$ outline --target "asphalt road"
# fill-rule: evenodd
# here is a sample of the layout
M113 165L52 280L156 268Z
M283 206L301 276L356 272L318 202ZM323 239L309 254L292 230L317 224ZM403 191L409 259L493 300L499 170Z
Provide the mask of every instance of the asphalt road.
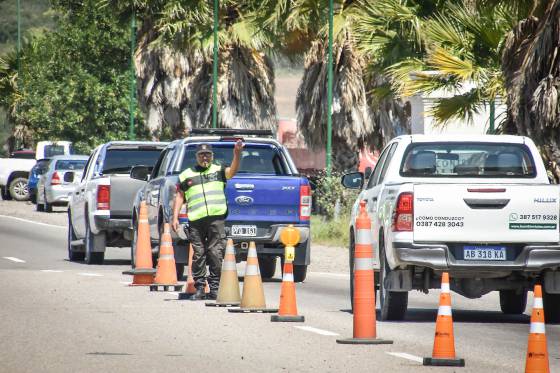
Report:
M378 337L394 340L394 345L366 346L338 345L335 339L352 336L352 316L348 311L348 276L342 273L317 271L311 266L307 282L297 285L298 312L306 317L306 323L271 323L268 314L232 314L223 309L205 307L204 302L178 301L176 293L150 292L145 288L126 286L131 277L120 274L129 267L128 249L109 248L104 266L91 266L66 261L66 228L0 216L0 331L0 372L82 372L107 371L116 372L151 371L155 372L190 371L237 372L254 371L289 372L325 371L330 372L364 371L424 372L437 370L443 372L518 372L524 369L529 317L525 315L512 317L500 314L497 292L476 300L468 300L456 294L452 294L456 352L466 360L466 368L439 368L423 367L420 358L431 354L439 293L410 293L408 318L402 322L377 322ZM560 326L546 325L551 372L560 372L559 338ZM270 306L278 306L280 278L264 283L267 302ZM313 255L321 255L317 249Z

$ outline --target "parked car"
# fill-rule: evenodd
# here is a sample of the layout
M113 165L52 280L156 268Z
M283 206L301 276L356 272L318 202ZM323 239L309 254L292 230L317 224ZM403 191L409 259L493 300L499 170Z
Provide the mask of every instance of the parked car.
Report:
M287 150L273 138L271 131L214 129L198 130L194 129L190 137L172 142L162 152L150 175L145 168L137 167L132 170L132 177L149 181L138 192L134 202L132 214L134 227L138 222L139 206L141 201L147 201L153 257L157 257L163 224L171 221L173 204L180 172L195 165L195 147L201 143L211 143L214 154L214 162L226 165L231 163L234 145L237 139L243 139L245 144L242 152L240 168L235 177L227 182L226 193L228 208L226 223L226 233L237 246L237 261L245 260L250 240L256 242L261 274L265 279L274 276L278 256L283 260L284 248L280 241L281 229L292 223L301 233L301 241L295 250L296 254L294 262L294 279L298 282L304 281L310 259L310 228L311 190L307 178L300 176ZM175 243L175 252L178 274L181 275L187 258L188 241L183 229L189 224L184 209L180 217L181 228L178 234L172 233L172 237ZM134 260L136 241L131 244L131 259Z
M28 159L35 159L36 157L35 151L34 151L30 149L20 149L22 150L17 150L10 153L9 158Z
M36 164L32 168L30 172L28 181L27 186L30 201L35 204L36 202L37 184L41 175L47 170L50 159L41 159L36 161Z
M83 174L80 178L72 172L67 172L63 179L70 182L78 180L76 188L69 199L68 218L68 253L70 261L85 259L87 264L103 264L106 246L129 247L132 237L131 210L137 190L143 186L145 182L129 178L131 167L142 165L150 169L155 163L167 143L140 141L114 141L98 146L89 157Z
M67 155L72 153L72 143L67 141L42 141L37 143L35 153L35 157L30 158L33 151L26 151L24 157L4 158L0 159L0 194L4 200L14 199L20 201L24 201L29 199L28 186L28 182L30 171L36 163L36 159L50 158L56 155Z
M68 155L64 156L56 156L51 158L45 171L41 175L37 183L36 206L36 211L41 211L52 212L52 206L64 206L68 204L69 197L74 191L76 185L81 176L87 160L89 156L81 155ZM73 173L71 182L66 180L65 175L69 172Z
M363 174L355 172L344 175L342 181L346 187L362 189L352 209L350 225L350 272L353 273L354 244L356 240L355 220L359 210L359 201L366 201L367 211L372 221L371 237L375 250L374 268L379 274L379 295L382 320L404 318L407 309L408 292L412 290L428 291L440 286L441 272L449 272L451 279L451 289L467 298L477 298L492 291L499 291L501 310L507 314L521 314L525 310L528 290L538 281L544 284L544 306L547 321L560 322L560 285L559 186L549 184L546 170L538 150L528 137L487 135L454 137L441 135L435 136L411 135L394 138L385 148L368 182L364 183Z

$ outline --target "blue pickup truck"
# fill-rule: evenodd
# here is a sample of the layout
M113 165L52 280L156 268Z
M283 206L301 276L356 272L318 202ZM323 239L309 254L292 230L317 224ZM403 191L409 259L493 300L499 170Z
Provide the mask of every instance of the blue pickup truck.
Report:
M228 181L226 191L228 206L228 213L226 221L226 235L235 242L237 261L245 260L250 240L256 243L261 274L264 279L274 277L278 256L283 261L284 249L280 241L281 229L292 223L301 233L301 243L297 246L294 264L294 280L299 283L305 280L310 257L310 234L311 190L309 181L299 174L286 148L276 141L270 131L218 129L194 129L189 137L171 142L164 150L152 170L139 166L130 171L133 178L149 181L137 193L133 210L133 223L136 227L140 201L145 200L148 206L149 221L153 256L157 257L163 224L171 221L173 204L179 174L185 169L195 165L195 147L201 143L211 143L213 150L215 163L227 165L231 163L233 146L238 139L242 139L245 145L242 152L240 169L234 178ZM172 234L174 243L178 276L182 275L187 258L188 238L181 228L178 234ZM183 228L188 225L188 216L183 210L179 219ZM132 241L131 258L134 262L136 240Z

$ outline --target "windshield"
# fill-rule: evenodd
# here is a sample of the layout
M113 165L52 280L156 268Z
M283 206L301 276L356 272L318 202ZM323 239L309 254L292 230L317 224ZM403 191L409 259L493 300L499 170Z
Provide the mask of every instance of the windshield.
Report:
M104 160L102 173L129 173L132 167L141 165L146 166L153 166L157 160L162 149L152 148L148 149L108 149Z
M55 169L58 170L83 170L85 166L86 162L86 160L58 160L55 165Z
M410 177L456 177L527 178L536 176L535 166L529 149L522 144L486 143L455 143L418 143L409 145L402 162L400 172L401 176Z
M245 144L241 156L241 163L237 174L248 174L285 175L289 172L280 154L275 148L270 145L252 144ZM213 144L214 163L219 165L230 166L233 156L233 143L227 144ZM194 144L186 145L184 158L179 172L196 165L195 148Z

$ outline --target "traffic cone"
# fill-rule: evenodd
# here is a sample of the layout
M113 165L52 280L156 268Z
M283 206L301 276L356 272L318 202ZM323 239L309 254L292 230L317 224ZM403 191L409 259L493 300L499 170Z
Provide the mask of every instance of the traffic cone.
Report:
M371 228L371 221L366 211L365 205L365 201L361 201L359 214L356 220L356 239L354 255L354 271L353 324L353 338L341 339L337 339L337 343L344 344L392 344L393 341L376 338L376 318L375 295L373 260L373 252Z
M235 250L232 239L228 239L224 259L222 265L219 287L216 302L207 302L205 306L224 307L239 306L241 300L238 277L236 265Z
M196 293L195 282L193 277L192 268L193 255L194 253L192 243L189 248L188 259L188 266L187 277L183 292L179 294L178 299L181 300L190 300L191 296ZM205 289L205 293L208 293L209 291L208 283L206 283Z
M177 281L177 275L172 240L170 232L170 227L168 223L165 223L164 227L164 231L161 238L161 245L159 251L159 256L156 274L153 285L150 285L150 290L155 291L162 287L165 291L170 287L176 288L180 287Z
M255 244L252 240L250 243L247 259L246 269L244 279L242 296L240 308L227 310L230 312L237 313L248 313L252 312L269 313L276 313L279 309L267 309L266 306L263 286L259 268L257 253Z
M457 358L455 354L453 326L449 280L449 274L445 271L442 275L442 280L439 307L438 311L432 357L425 357L423 360L423 365L438 366L456 366L461 367L465 366L465 359Z
M535 285L534 292L534 300L531 318L530 332L528 339L528 347L527 351L525 373L546 373L550 372L547 348L547 342L545 332L545 324L541 285Z
M137 228L137 243L135 260L136 266L135 268L129 271L124 271L123 274L130 274L134 276L133 281L129 286L144 286L151 285L153 282L155 270L153 268L151 242L149 229L147 207L145 201L142 201L140 205L140 209Z
M271 315L271 321L276 322L303 322L305 317L297 314L296 292L293 274L293 262L285 260L282 287L281 285L280 305L278 315Z

